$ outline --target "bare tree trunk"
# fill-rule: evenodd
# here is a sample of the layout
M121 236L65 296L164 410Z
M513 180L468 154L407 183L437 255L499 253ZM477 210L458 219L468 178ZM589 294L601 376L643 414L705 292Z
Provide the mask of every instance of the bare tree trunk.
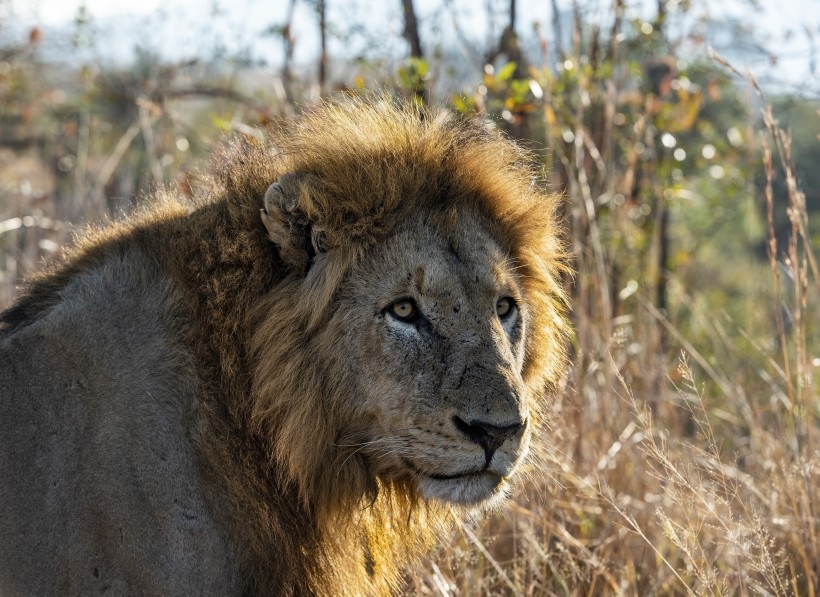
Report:
M665 197L661 189L658 189L656 204L656 221L658 241L656 295L656 305L659 312L666 316L668 309L668 285L670 269L669 256L671 243L669 233L669 208ZM664 95L667 91L664 81L674 76L675 69L674 64L667 59L653 70L658 74L657 81L653 83L652 92L660 96ZM655 25L658 34L665 37L664 32L666 17L666 0L657 0L657 15ZM659 325L658 347L659 357L663 362L667 346L667 331L664 326Z
M320 35L320 52L318 68L318 74L319 92L321 97L325 97L327 92L327 70L328 56L327 51L326 4L326 0L318 0L317 8L319 17Z
M616 57L618 42L618 35L620 32L622 25L624 6L624 0L614 0L614 17L609 37L609 45L607 58L614 64Z
M508 61L515 63L514 79L524 79L528 77L528 67L526 59L521 49L518 36L515 29L516 21L516 0L510 0L509 9L509 22L502 32L497 49L493 50L488 56L487 62L492 63L498 55L505 55ZM513 110L508 132L517 139L526 140L531 139L531 131L529 113L521 110Z
M509 9L509 23L502 33L498 52L506 55L508 60L516 62L516 67L514 77L519 79L526 77L526 68L525 59L521 50L519 40L516 31L516 0L510 0Z
M565 55L563 48L563 41L559 10L557 4L557 0L551 0L553 34L555 38L554 43L555 51L557 60L563 62Z
M660 196L657 201L658 250L657 261L656 306L661 313L666 314L668 305L667 292L669 268L669 253L670 243L668 230L669 220L669 213L664 197ZM661 347L663 348L665 344L665 338L662 337Z
M419 35L417 19L412 0L402 0L403 11L404 15L404 29L403 33L405 38L410 46L410 56L417 58L423 58L423 52Z
M284 47L284 59L282 71L282 83L285 93L285 97L288 104L292 106L294 102L292 87L291 65L293 57L295 42L292 33L292 23L294 10L297 0L290 0L288 7L286 22L282 29L282 36Z
M666 20L666 0L657 0L657 14L655 26L659 33L661 33Z
M404 17L404 27L403 34L410 47L410 57L417 59L423 59L424 55L420 38L417 18L412 0L402 0L402 4ZM429 93L423 81L419 80L414 86L413 93L416 98L424 104L429 103Z

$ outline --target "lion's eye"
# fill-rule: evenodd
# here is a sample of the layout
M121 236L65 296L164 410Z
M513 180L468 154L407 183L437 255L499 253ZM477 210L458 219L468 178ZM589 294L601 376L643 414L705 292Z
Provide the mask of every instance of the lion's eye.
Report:
M509 297L502 297L497 301L496 306L496 312L499 318L503 318L507 317L512 314L516 306L516 305L513 299Z
M417 315L417 309L415 303L409 299L403 299L392 304L389 308L389 313L401 321L410 321Z

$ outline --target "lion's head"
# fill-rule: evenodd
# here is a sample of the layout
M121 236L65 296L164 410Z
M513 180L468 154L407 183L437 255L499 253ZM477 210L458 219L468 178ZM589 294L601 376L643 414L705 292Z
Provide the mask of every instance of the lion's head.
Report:
M462 213L455 222L426 215L404 221L389 239L367 254L352 270L339 292L337 314L332 320L338 348L347 356L346 365L354 372L355 391L347 396L353 437L374 474L386 480L410 477L423 497L464 504L478 504L500 493L526 451L531 430L528 391L522 378L529 313L515 259L495 240L479 214Z
M493 128L477 120L418 113L415 109L348 101L306 114L298 125L276 139L277 166L261 215L271 241L277 246L286 274L268 302L255 311L260 323L252 341L256 360L254 426L269 438L275 458L298 483L304 499L319 510L385 489L400 487L414 497L450 505L490 505L505 493L509 479L524 458L546 389L555 381L562 365L565 328L559 279L563 255L554 224L554 199L540 190L530 156Z

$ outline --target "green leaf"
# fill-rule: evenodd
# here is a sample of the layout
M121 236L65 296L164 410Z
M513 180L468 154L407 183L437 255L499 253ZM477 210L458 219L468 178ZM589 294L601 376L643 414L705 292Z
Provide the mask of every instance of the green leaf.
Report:
M513 75L517 66L516 62L512 61L504 65L498 73L496 79L500 82L506 81L510 79Z

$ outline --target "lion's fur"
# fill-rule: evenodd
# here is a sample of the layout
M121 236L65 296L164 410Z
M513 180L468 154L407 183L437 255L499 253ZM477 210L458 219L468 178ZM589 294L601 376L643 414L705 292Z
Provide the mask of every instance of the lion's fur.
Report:
M6 343L57 308L70 281L119 257L138 252L165 274L172 287L162 318L191 354L196 397L185 415L203 489L219 535L231 546L225 558L245 592L292 594L386 593L396 588L400 569L463 510L418 498L408 480L376 478L356 449L357 430L346 427L355 416L344 410L355 382L334 338L343 332L333 316L341 284L372 247L379 245L409 219L423 217L443 232L466 225L463 214L475 212L516 266L528 306L528 332L522 377L534 399L529 409L537 422L540 399L561 373L566 325L559 277L565 266L555 221L555 199L543 193L529 155L485 123L395 106L385 99L371 102L350 99L325 104L273 133L268 143L243 138L222 149L193 209L171 192L160 193L154 209L86 235L55 264L28 284L19 302L0 317L0 342ZM259 214L268 185L289 173L306 173L290 192L294 203L288 208L310 223L310 231L295 226L286 213ZM328 253L312 261L305 247L310 235L320 235ZM7 565L0 560L0 590Z

